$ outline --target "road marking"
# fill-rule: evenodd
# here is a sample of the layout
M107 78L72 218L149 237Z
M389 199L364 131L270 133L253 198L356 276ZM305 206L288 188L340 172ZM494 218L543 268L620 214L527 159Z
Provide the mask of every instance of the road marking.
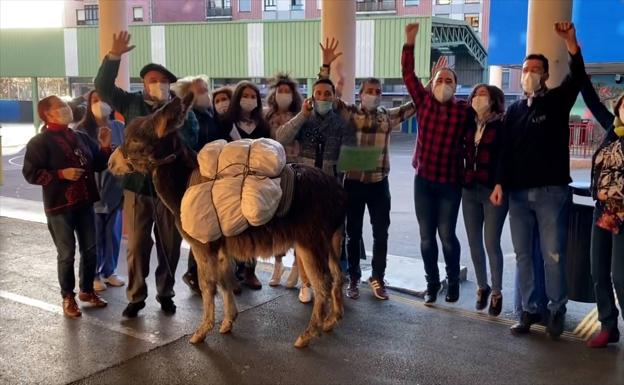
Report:
M83 313L82 319L88 323L93 325L145 341L153 344L159 342L158 336L152 333L145 333L135 330L130 327L118 324L105 322L92 316L87 315ZM0 290L0 297L11 301L40 309L63 316L63 310L61 306L50 304L46 302L9 292Z
M581 336L585 341L589 340L594 333L597 332L600 327L600 323L598 319L598 313L597 308L593 308L583 319L577 326L574 331L574 334Z

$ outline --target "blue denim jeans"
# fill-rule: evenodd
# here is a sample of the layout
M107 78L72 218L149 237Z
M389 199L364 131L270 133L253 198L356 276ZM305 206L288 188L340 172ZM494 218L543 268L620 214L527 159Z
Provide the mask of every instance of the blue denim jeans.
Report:
M73 296L75 286L74 263L76 239L76 234L80 252L79 275L79 287L82 292L92 292L96 265L96 248L93 205L87 204L61 214L47 216L48 228L57 249L57 271L62 297Z
M535 284L535 273L533 263L534 232L536 228L539 234L541 252L544 265L546 292L549 301L548 308L551 312L561 312L565 313L567 300L567 287L565 270L569 209L571 201L571 195L568 185L514 190L510 191L509 202L509 207L512 241L516 255L523 309L530 313L539 313L539 307Z
M386 178L379 182L373 183L365 183L345 179L344 186L348 196L347 221L346 225L347 239L346 247L347 251L350 277L357 280L361 278L360 260L361 256L362 233L364 210L368 207L373 236L372 276L377 279L383 280L386 267L387 254L388 232L390 221L391 200L388 179Z
M624 233L614 234L609 231L600 228L594 225L592 229L591 248L591 272L593 280L599 318L603 330L610 330L617 327L619 313L615 303L614 290L615 289L620 307L624 306ZM598 217L598 210L594 209L594 224Z
M454 184L432 182L416 176L414 184L414 197L416 214L420 229L421 249L426 275L428 289L438 285L440 281L438 266L438 247L435 233L439 235L442 245L443 253L446 265L447 280L451 284L459 283L460 262L460 245L456 233L456 226L461 198L461 186Z
M95 213L95 219L97 262L96 275L105 278L115 273L118 262L122 229L121 218L121 209L116 209L109 213Z
M496 206L491 203L489 198L493 188L476 183L462 190L462 203L463 215L472 259L475 271L478 287L484 289L488 286L485 250L489 260L492 289L493 293L500 294L502 290L503 255L500 243L503 226L508 210L508 200L506 196L502 206Z

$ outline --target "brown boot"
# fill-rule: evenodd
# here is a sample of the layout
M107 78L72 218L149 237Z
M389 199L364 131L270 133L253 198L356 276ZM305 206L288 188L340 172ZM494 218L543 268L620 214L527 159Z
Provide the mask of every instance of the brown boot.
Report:
M81 317L82 314L80 309L77 304L73 295L69 295L71 296L64 297L63 300L63 311L65 316L69 318L76 318Z
M251 289L254 290L260 290L262 287L262 285L258 278L256 277L255 272L255 268L251 268L247 267L245 269L245 274L243 283Z
M94 307L100 308L105 307L107 306L107 302L103 299L94 291L89 293L81 292L79 294L79 299L84 302L88 302L90 304Z

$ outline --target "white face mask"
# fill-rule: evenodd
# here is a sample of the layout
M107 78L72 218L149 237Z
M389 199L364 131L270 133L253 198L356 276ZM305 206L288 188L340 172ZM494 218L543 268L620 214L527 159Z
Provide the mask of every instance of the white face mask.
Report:
M248 113L252 112L257 106L257 100L254 98L241 98L240 102L240 106L242 110Z
M91 109L94 116L98 119L104 119L108 117L111 113L112 112L112 108L106 103L101 101L97 101L99 102L96 102L91 105Z
M164 101L169 99L169 83L164 83L157 82L148 84L148 88L149 96L158 101Z
M363 108L370 111L376 110L379 107L381 98L380 97L380 96L368 94L362 94L361 97L361 103Z
M331 101L314 101L314 109L318 114L323 115L327 114L328 112L332 110L333 106L333 102Z
M523 73L521 79L521 84L524 91L528 94L533 94L541 88L541 75L537 73L531 72Z
M195 106L202 108L208 108L212 105L211 100L209 93L203 93L198 95L197 95L194 102Z
M226 113L229 107L230 101L228 100L223 100L215 104L215 111L218 113L216 114L222 115Z
M484 95L481 95L473 97L471 104L473 108L476 112L478 116L482 116L489 110L490 106L490 100L489 96Z
M434 97L441 103L445 103L453 97L455 91L453 87L447 84L436 84L433 90Z
M49 113L49 123L54 123L62 125L67 125L73 121L73 114L71 109L68 105L60 108L51 109Z
M277 104L280 109L285 110L289 108L292 102L292 94L288 93L276 93L275 98L275 100Z

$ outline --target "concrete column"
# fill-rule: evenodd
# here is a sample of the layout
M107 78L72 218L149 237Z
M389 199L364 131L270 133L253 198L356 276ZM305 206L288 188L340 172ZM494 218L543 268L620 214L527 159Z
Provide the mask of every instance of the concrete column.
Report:
M347 1L323 0L321 14L321 40L324 44L326 38L336 38L339 42L338 51L343 53L332 65L330 78L336 85L338 81L338 74L336 68L340 68L345 77L342 94L342 98L345 102L354 103L355 73L356 24L356 6L355 1Z
M489 84L497 87L501 89L502 89L502 80L503 70L502 66L489 66Z
M527 54L534 53L543 54L548 58L550 67L549 72L550 76L547 82L548 87L551 88L558 86L564 78L568 72L568 54L564 41L555 34L554 29L554 23L558 21L571 21L572 17L572 0L529 0L528 11L527 36Z
M312 90L315 80L311 78L307 78L306 81L306 89L307 93L306 98L308 98L312 96Z
M33 114L33 122L35 131L35 135L37 133L39 126L41 122L39 118L37 110L37 106L39 101L38 78L36 77L31 77L32 102Z
M128 25L127 4L126 0L117 0L113 1L107 0L99 0L99 51L101 59L108 53L112 45L113 37L113 33L117 34L123 30L128 30ZM129 67L129 54L123 54L121 61L118 76L116 80L116 85L122 89L129 90L130 86Z

